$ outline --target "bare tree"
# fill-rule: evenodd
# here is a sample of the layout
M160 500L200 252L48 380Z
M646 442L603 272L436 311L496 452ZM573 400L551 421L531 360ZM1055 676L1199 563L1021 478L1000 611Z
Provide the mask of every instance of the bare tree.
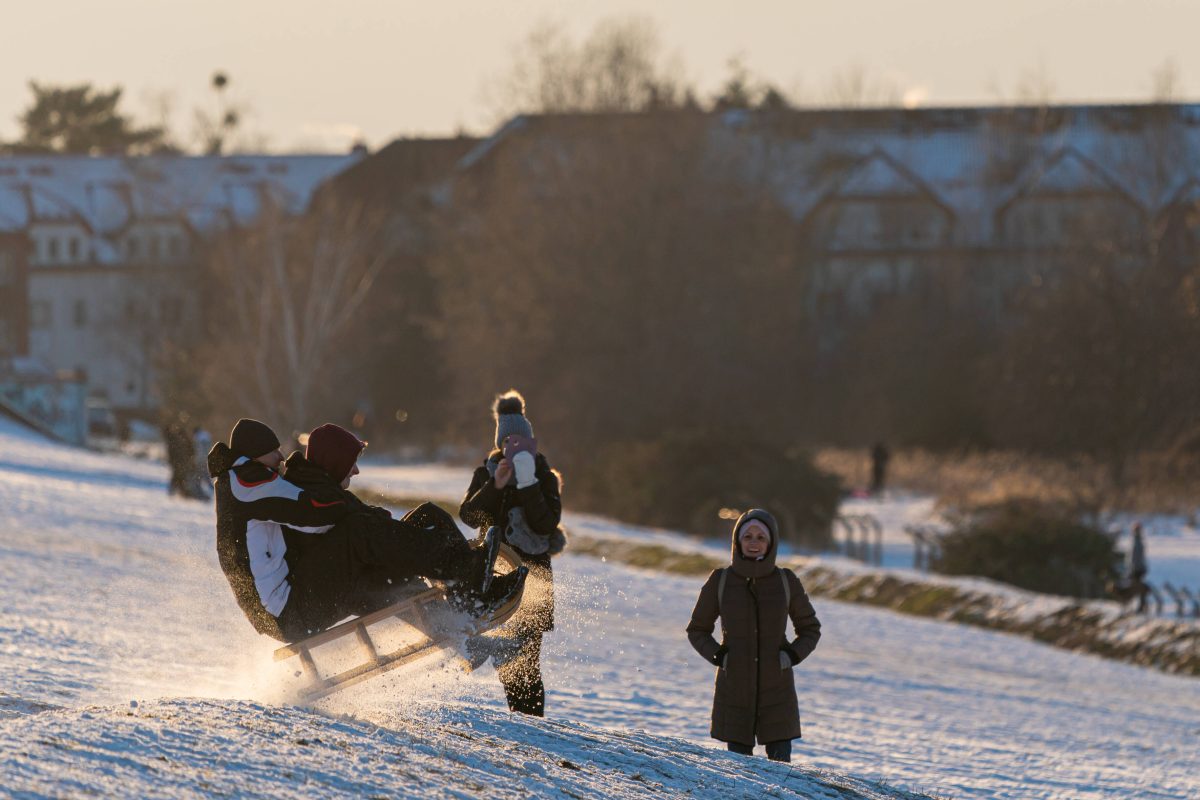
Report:
M247 409L261 409L264 416L298 430L311 426L315 410L345 399L361 357L353 339L360 314L390 253L385 227L363 209L331 202L319 204L303 218L289 217L279 206L269 203L255 226L231 233L216 243L210 262L210 279L218 294L210 304L210 333L206 355L209 392L236 405L231 415L248 413Z
M823 94L824 101L831 106L836 107L899 106L903 94L895 83L884 78L873 76L862 64L853 64L836 73L830 78Z
M1006 89L996 80L989 81L987 89L1001 105L1017 105L1046 107L1050 105L1057 93L1057 85L1044 61L1039 61L1036 65L1027 67L1020 72L1012 89Z
M1122 489L1131 460L1149 451L1170 446L1182 431L1196 428L1200 385L1191 371L1179 368L1196 348L1200 331L1190 292L1200 259L1195 224L1188 222L1193 209L1168 198L1181 186L1178 165L1195 162L1195 148L1184 118L1172 107L1149 107L1135 113L1115 112L1123 130L1093 154L1098 166L1123 189L1088 193L1056 212L1061 241L1054 254L1040 253L1039 280L1024 290L1018 308L1024 321L1005 340L1000 367L1007 391L995 395L996 426L1005 438L1041 452L1090 455L1106 465L1113 488Z
M1052 102L1057 93L1057 85L1044 62L1040 62L1034 67L1028 68L1022 72L1017 81L1014 98L1017 103L1027 105L1047 106Z
M728 412L765 430L769 420L786 423L795 416L793 403L752 400L745 387L754 385L755 396L789 397L800 333L801 270L795 268L794 225L734 151L718 152L712 145L706 116L683 111L606 119L587 126L572 120L546 120L537 134L515 139L492 164L475 198L466 185L459 194L471 218L447 230L433 267L441 286L446 360L456 383L447 411L467 425L478 417L479 398L511 384L554 401L541 405L538 422L575 458L599 443L658 436L668 429L706 424ZM555 137L555 148L545 148L543 135ZM749 402L755 412L738 414Z
M199 330L196 309L198 271L194 262L130 266L121 278L121 302L108 308L98 328L100 335L137 385L137 407L147 410L163 400L160 389L161 370L170 353L193 347Z
M773 84L754 75L740 54L730 59L728 63L728 76L720 92L713 100L712 107L717 111L728 109L758 109L772 111L781 111L792 107L794 102L784 90Z
M1177 62L1173 58L1169 58L1153 70L1151 77L1151 99L1153 103L1167 104L1179 101L1182 96L1182 76Z
M211 110L200 108L194 109L194 138L205 155L220 155L229 151L233 143L233 137L241 130L247 111L243 104L231 99L228 94L231 81L227 73L217 70L211 78L210 85L213 95L213 106Z
M499 82L497 106L498 116L506 117L514 113L596 112L634 111L683 105L689 95L678 64L663 58L657 31L653 23L645 18L632 17L603 20L582 43L575 43L557 24L543 23L533 30L518 51L511 67Z

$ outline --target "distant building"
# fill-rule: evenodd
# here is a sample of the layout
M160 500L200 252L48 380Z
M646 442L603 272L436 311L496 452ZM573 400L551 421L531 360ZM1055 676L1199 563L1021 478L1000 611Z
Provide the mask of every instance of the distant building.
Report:
M0 354L31 355L60 373L84 376L90 392L105 396L114 408L129 412L146 412L155 406L154 345L164 326L177 330L196 327L198 270L207 239L217 232L252 223L268 202L296 215L304 212L317 185L358 161L360 155L190 157L186 156L98 157L44 155L0 157L0 302Z
M797 299L832 337L869 311L878 298L908 292L937 292L947 305L967 309L1001 325L1009 302L1019 288L1053 278L1054 273L1103 252L1134 267L1166 243L1184 260L1200 252L1200 105L1128 105L982 108L730 111L709 113L683 110L632 114L555 114L517 117L461 158L445 185L444 195L463 208L510 201L512 185L524 185L587 193L590 187L571 184L572 162L580 158L618 158L625 148L657 148L664 160L674 158L672 132L702 128L709 161L768 195L788 212L800 234L795 266L809 273L807 296Z

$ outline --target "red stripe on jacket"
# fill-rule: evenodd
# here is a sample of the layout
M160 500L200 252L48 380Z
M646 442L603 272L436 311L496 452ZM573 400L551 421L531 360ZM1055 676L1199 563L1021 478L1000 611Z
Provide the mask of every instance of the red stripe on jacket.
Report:
M243 480L235 473L235 477L238 481L238 483L244 487L249 488L265 484L274 481L281 476L277 473L272 473L271 477L261 481L255 482L247 482Z

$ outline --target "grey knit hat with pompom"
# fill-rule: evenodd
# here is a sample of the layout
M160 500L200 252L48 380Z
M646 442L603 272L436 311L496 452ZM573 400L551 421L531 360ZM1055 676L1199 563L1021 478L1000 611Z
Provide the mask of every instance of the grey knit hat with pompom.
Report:
M523 397L513 388L503 394L496 397L493 406L493 415L496 421L495 445L498 449L503 447L504 439L510 435L519 435L529 438L533 438L533 430L531 424L524 414L525 403Z

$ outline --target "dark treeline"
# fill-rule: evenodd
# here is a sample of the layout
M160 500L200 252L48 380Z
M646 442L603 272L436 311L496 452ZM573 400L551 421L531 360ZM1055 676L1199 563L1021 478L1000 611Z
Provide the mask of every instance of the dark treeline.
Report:
M1200 340L1200 290L1194 213L1158 220L1113 240L1110 218L1082 213L1074 234L1084 245L1035 272L1037 279L1003 298L999 316L960 301L962 270L927 273L905 290L879 295L835 331L807 309L819 243L794 223L765 178L710 143L706 114L680 111L654 114L549 117L556 137L521 136L435 192L395 193L393 179L458 160L470 142L432 142L424 152L384 151L322 193L307 220L272 219L215 245L209 263L207 333L195 354L177 364L190 397L223 421L257 408L284 429L303 430L325 420L351 422L377 444L488 446L492 428L487 409L493 394L513 386L525 393L536 432L590 506L630 503L660 466L675 481L732 485L717 504L760 502L765 471L801 470L800 452L825 444L1019 449L1057 456L1088 456L1106 463L1118 482L1130 458L1149 450L1186 449L1200 406L1200 373L1190 366ZM635 517L665 524L697 509L683 509L667 520L645 511ZM670 454L646 452L657 442L677 442Z

